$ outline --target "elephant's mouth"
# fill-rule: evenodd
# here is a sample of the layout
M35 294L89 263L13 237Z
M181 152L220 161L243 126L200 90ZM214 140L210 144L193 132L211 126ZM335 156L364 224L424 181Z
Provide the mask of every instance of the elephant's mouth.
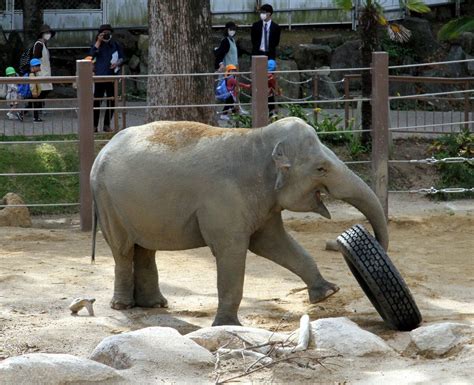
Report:
M328 210L324 204L321 198L321 191L319 190L315 190L314 197L315 195L316 206L313 210L313 212L315 212L321 215L326 218L331 219L331 216Z

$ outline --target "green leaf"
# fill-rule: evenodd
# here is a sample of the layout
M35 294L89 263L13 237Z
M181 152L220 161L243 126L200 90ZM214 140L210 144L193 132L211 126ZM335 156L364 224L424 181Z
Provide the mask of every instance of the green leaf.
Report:
M457 38L461 33L465 32L474 31L474 17L461 17L461 18L453 20L447 23L442 27L438 33L438 38L441 40L445 40Z
M425 4L423 0L404 0L403 2L407 9L419 13L426 13L430 12L430 8Z
M333 1L336 6L336 7L341 8L347 11L351 10L353 6L352 1L353 0L333 0Z

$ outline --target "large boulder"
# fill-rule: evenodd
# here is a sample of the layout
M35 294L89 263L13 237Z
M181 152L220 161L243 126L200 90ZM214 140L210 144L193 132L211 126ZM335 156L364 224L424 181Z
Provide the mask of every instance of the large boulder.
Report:
M339 317L337 318L329 318L321 319L311 322L313 340L317 349L321 349L331 351L346 356L379 356L385 354L393 354L394 352L383 339L374 334L364 330L346 317Z
M417 349L419 354L432 358L440 357L454 352L460 349L465 344L474 342L474 327L470 325L458 323L446 322L420 327L411 331L410 334L411 339Z
M469 76L474 76L474 60L472 61L467 63L467 69ZM473 56L469 55L466 55L466 59L474 59L474 54Z
M360 48L361 44L360 40L353 40L347 42L335 49L332 55L331 60L330 67L334 69L349 68L360 68L362 61ZM342 80L345 74L355 73L350 71L347 72L343 71L339 72L332 72L330 77L334 80ZM360 88L360 81L351 81L352 86L358 89ZM339 91L343 89L342 84L338 86Z
M125 58L128 59L136 52L139 38L138 35L134 34L127 30L116 30L113 35L115 40L121 43L124 51Z
M224 346L229 349L236 349L242 347L242 339L254 345L264 344L270 341L284 341L288 339L288 335L269 331L264 329L229 325L224 326L206 327L185 335L188 338L210 351L214 351Z
M20 356L12 357L0 362L0 385L25 384L45 384L52 385L73 384L77 385L96 384L106 385L125 384L127 383L117 370L110 367L94 361L65 354L32 353Z
M28 208L26 207L7 207L10 205L25 205L24 201L17 195L13 193L7 193L0 202L4 205L8 205L6 207L0 210L0 226L25 227L31 227L32 224Z
M146 65L147 67L148 63L148 57L149 39L149 35L141 34L138 38L137 49L138 47L138 52L140 59L140 61Z
M415 53L418 58L425 58L431 55L440 48L440 46L432 32L431 25L429 21L425 19L414 17L408 17L403 20L401 24L410 30L412 34L410 39L405 43L407 48L411 48Z
M347 41L347 36L341 33L337 33L339 34L323 34L316 36L312 38L312 42L313 44L324 45L328 45L332 48L335 48L343 44Z
M332 50L329 46L325 45L315 44L300 44L297 48L294 53L294 58L300 70L308 69L312 69L323 66L326 66L330 64L330 61Z
M289 98L296 99L300 97L300 88L301 84L299 84L300 80L300 73L292 73L278 74L277 77L278 81L278 85L282 90L282 95L283 95ZM277 60L277 71L289 71L298 69L296 62L291 60Z
M467 66L465 62L461 62L459 63L450 63L445 66L445 72L448 77L460 77L467 76ZM466 55L461 46L459 45L452 45L446 58L446 61L457 61L466 59Z
M474 55L474 32L465 32L460 35L460 36L458 40L460 45L466 54L473 55Z
M150 327L135 331L107 337L95 348L90 357L93 360L123 371L122 374L137 384L160 383L160 381L167 383L202 383L208 381L208 374L213 371L214 357L210 352L190 339L182 336L174 329L166 327Z

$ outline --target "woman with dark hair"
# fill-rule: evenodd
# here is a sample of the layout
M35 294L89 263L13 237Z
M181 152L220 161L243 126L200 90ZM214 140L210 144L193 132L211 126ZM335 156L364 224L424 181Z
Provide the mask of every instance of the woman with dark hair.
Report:
M221 41L219 47L214 49L215 59L215 69L223 72L226 66L231 64L238 68L238 58L243 52L238 45L235 39L235 35L237 30L237 25L231 21L226 23L224 31L224 37Z

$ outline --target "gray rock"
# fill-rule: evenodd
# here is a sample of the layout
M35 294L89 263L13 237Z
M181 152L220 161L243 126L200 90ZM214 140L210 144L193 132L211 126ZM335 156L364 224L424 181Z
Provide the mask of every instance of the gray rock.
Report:
M318 84L318 90L319 98L328 99L336 99L341 96L337 86L341 86L339 82L334 82L329 76L321 75L320 74Z
M149 39L149 35L139 35L137 46L140 59L140 61L144 63L146 65L148 65L148 57Z
M330 64L330 61L332 50L329 46L325 45L313 44L300 44L297 48L294 53L294 58L300 70L307 69L312 69L323 66L326 66Z
M445 73L450 77L460 77L467 76L467 66L465 62L461 63L453 63L445 65ZM447 61L465 60L466 56L461 46L459 45L452 45L446 58L446 62Z
M278 74L278 85L282 90L282 94L287 97L295 99L300 97L300 91L301 85L296 83L300 82L300 73L287 73L285 74ZM277 60L277 70L282 71L297 70L298 68L296 62L291 60Z
M474 76L474 60L472 61L467 63L467 70L469 74L469 76ZM468 55L466 55L466 59L474 59L474 56Z
M450 353L458 348L462 348L462 345L472 341L474 337L474 327L466 324L446 322L420 327L410 332L410 336L412 341L415 345L419 353L428 357L439 357Z
M138 70L139 68L140 63L140 59L138 56L134 55L133 54L128 63L128 67L133 71Z
M182 336L174 329L166 327L152 327L105 338L93 351L90 358L93 360L123 371L123 375L137 383L143 384L164 382L195 383L203 383L208 382L208 374L213 371L214 357L210 352L190 339Z
M362 329L356 324L345 317L339 317L337 318L329 318L321 319L311 322L313 340L317 349L322 349L327 350L347 356L365 356L374 355L379 356L383 354L393 354L393 350L385 343L385 341L376 335Z
M460 35L459 39L459 43L463 49L467 54L474 55L474 32L465 32Z
M242 348L242 340L235 336L235 334L255 345L265 343L269 341L284 341L289 337L285 334L279 333L274 333L264 329L263 329L230 325L224 326L206 327L185 335L185 337L189 338L201 346L210 351L215 351L219 348L225 346L230 349Z
M139 38L137 35L133 34L127 30L116 30L113 35L114 39L121 43L126 58L132 56L135 51L136 53Z
M330 67L339 69L342 68L356 68L361 67L361 61L362 63L360 48L360 40L352 40L354 41L349 41L334 50L331 59ZM331 79L336 80L341 80L346 73L354 73L352 72L346 72L343 71L339 72L333 72L331 75ZM351 81L351 86L360 89L360 81ZM341 84L338 88L340 91L344 88Z
M412 34L410 39L406 44L407 47L413 49L415 55L422 58L428 56L432 55L440 47L435 37L432 32L431 25L429 21L424 19L413 17L408 17L403 20L401 24L410 30Z
M0 385L25 384L51 385L74 384L78 385L83 384L99 384L103 385L122 384L126 383L125 379L114 369L100 363L66 354L57 354L33 353L20 356L12 357L0 362Z

